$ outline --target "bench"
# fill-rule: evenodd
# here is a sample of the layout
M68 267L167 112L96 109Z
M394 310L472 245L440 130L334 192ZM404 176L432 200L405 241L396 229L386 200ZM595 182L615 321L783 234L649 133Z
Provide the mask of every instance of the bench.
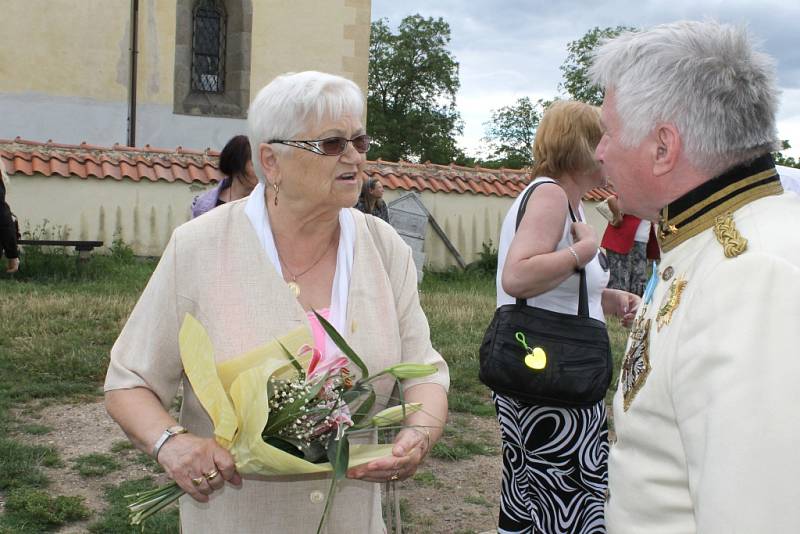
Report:
M86 261L94 248L103 246L103 241L82 241L60 240L31 240L21 239L16 242L20 245L39 246L57 246L74 247L78 254L79 261Z

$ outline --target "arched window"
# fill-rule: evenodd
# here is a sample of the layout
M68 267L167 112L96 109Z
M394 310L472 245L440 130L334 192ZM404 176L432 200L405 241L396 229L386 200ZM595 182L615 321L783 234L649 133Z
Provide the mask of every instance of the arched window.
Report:
M173 111L178 114L238 118L245 118L249 102L251 37L253 12L252 0L176 0L175 73Z
M204 93L224 93L225 69L226 19L223 7L213 0L199 0L195 5L193 13L192 58L191 77L192 91Z

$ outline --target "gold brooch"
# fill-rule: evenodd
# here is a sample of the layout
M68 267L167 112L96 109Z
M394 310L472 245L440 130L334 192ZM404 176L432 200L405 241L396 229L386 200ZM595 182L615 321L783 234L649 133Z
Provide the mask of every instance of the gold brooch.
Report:
M668 325L671 321L672 315L674 311L680 303L682 293L688 283L681 275L671 283L668 293L665 295L656 317L657 329L659 332L662 327Z
M736 227L731 212L715 217L714 224L714 235L723 247L725 256L731 258L738 256L746 250L748 241L738 231Z

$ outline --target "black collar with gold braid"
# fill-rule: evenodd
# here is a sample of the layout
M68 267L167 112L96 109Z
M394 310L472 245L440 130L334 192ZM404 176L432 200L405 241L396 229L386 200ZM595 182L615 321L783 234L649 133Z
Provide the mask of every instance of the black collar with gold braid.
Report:
M737 166L706 182L671 203L662 209L658 235L661 248L665 253L679 244L713 226L717 218L730 213L755 200L766 196L783 194L783 189L772 156L767 154L746 165Z

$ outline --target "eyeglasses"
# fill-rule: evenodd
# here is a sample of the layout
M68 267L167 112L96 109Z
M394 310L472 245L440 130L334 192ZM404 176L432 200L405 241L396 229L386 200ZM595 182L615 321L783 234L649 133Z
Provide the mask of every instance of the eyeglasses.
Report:
M317 140L282 140L274 139L269 141L268 144L276 143L307 150L320 155L335 156L341 155L346 149L348 143L351 143L357 152L362 153L366 153L370 147L370 139L368 135L363 134L350 139L343 137L333 137Z

